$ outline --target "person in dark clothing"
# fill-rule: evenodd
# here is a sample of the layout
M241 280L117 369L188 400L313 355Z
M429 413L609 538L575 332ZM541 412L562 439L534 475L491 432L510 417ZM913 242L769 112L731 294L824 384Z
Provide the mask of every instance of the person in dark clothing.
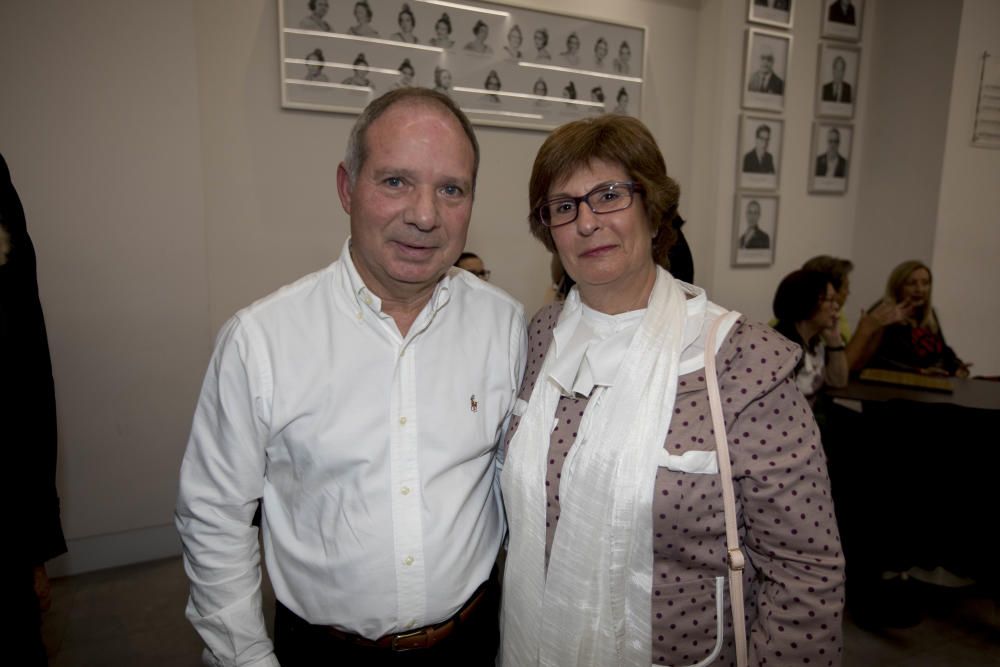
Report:
M54 386L45 326L38 293L35 252L26 227L24 212L5 161L0 154L0 354L4 354L0 378L0 426L9 475L3 485L2 506L8 510L5 522L5 544L0 561L4 606L8 620L9 639L4 648L5 656L11 665L47 665L47 659L41 636L41 611L48 606L49 591L44 562L67 551L61 527L55 477L57 437Z

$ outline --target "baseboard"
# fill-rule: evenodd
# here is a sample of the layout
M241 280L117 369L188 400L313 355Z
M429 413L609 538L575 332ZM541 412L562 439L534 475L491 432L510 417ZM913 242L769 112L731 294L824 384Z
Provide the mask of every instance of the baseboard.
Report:
M171 524L128 531L118 533L67 540L68 553L47 562L47 570L50 577L67 576L175 556L181 554L181 543L175 527Z

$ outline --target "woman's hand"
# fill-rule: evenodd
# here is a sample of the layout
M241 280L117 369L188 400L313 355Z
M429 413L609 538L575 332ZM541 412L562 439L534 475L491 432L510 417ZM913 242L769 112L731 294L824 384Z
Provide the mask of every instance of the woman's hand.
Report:
M877 306L863 316L870 318L875 325L879 328L883 328L906 320L912 315L914 308L913 304L908 300L900 303L896 303L883 299Z

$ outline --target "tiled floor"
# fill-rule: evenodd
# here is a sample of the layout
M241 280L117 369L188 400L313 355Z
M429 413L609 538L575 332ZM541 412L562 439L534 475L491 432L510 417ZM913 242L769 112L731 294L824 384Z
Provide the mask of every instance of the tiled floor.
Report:
M201 642L183 615L188 586L179 557L53 581L53 605L46 617L44 631L51 658L51 667L197 667L200 663ZM849 622L845 630L846 655L843 667L1000 667L1000 614L997 603L973 589L929 589L924 599L927 614L918 627L875 634L860 629ZM273 613L273 594L265 586L265 609Z

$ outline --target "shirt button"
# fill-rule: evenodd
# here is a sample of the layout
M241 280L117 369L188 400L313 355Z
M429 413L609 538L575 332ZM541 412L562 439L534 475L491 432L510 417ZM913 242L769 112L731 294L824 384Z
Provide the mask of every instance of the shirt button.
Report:
M411 490L408 486L403 486L400 491L403 496L404 494L404 496L409 494Z
M405 355L405 348L400 350L399 356L402 357Z
M356 314L356 318L360 321L363 317L363 313L360 311L359 310Z
M409 566L413 564L414 560L415 559L411 556L407 556L407 557L403 559L403 561L404 565Z
M364 299L365 304L370 305L372 304L372 300L370 296L365 296Z
M401 425L405 425L407 420L405 416L399 418L399 424Z

